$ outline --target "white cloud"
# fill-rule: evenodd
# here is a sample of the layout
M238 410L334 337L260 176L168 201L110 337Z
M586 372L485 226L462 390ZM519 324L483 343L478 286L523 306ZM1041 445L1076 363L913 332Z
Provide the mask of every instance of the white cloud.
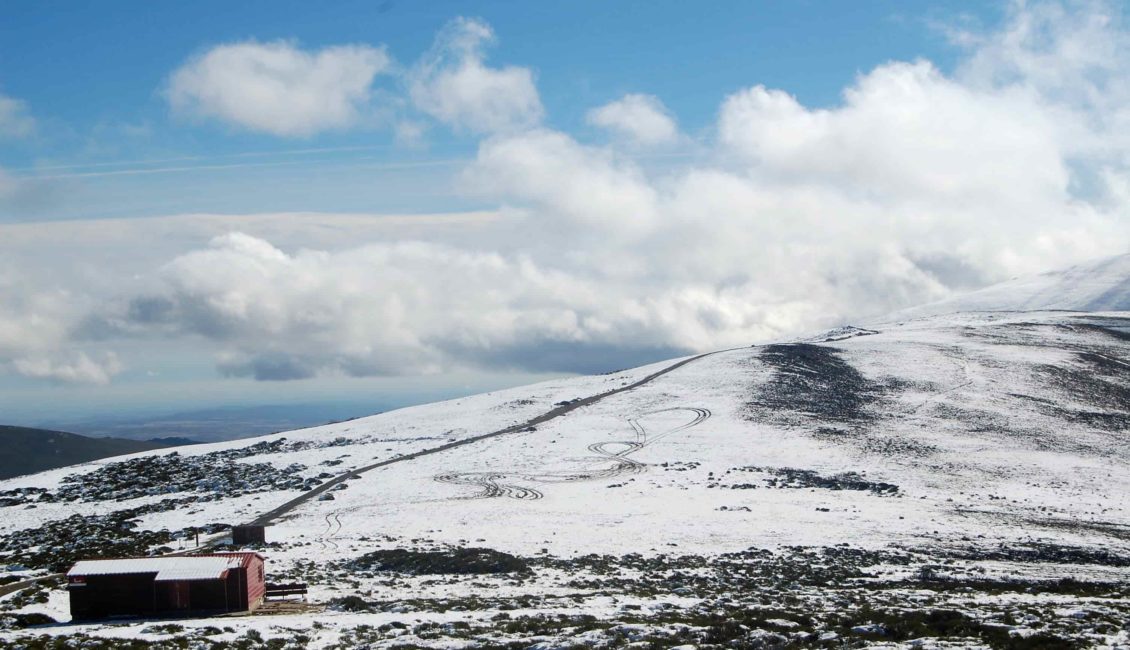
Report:
M408 74L409 95L417 108L452 127L478 133L489 133L531 127L540 122L544 112L534 81L533 73L527 68L512 66L492 68L485 64L484 48L494 40L494 33L488 25L478 20L460 18L453 21L440 33L432 49Z
M20 188L20 184L18 180L14 178L2 168L0 168L0 201L16 194Z
M638 94L628 94L620 99L591 110L587 115L587 121L591 124L610 130L635 142L645 145L656 145L674 142L678 137L678 130L675 120L659 99L653 96Z
M108 352L96 359L89 356L84 352L78 352L63 358L31 357L15 359L13 366L18 374L31 378L69 384L85 384L104 385L109 383L113 377L121 371L122 367L115 354Z
M1030 94L1010 87L974 90L946 77L927 62L885 64L858 79L845 93L843 105L832 109L808 110L785 92L757 86L730 96L723 104L719 122L720 142L756 168L756 174L785 182L814 182L890 199L909 197L967 201L1010 196L1044 201L1064 197L1069 179L1060 137L1065 125Z
M334 46L315 51L304 51L291 42L280 41L265 43L250 41L217 46L188 61L171 75L166 95L174 111L191 116L216 119L234 126L281 136L305 137L323 131L356 126L367 114L374 77L389 68L390 60L384 49L361 45Z
M584 146L562 133L546 130L535 130L513 135L499 136L482 142L475 163L467 172L463 183L472 191L494 197L500 196L526 204L537 211L567 218L564 223L541 219L537 225L549 233L563 226L571 233L578 233L577 224L593 227L602 232L631 233L650 226L655 214L655 192L637 165L606 150Z
M92 357L79 348L70 340L74 328L83 313L91 307L88 301L77 298L67 291L43 286L41 278L33 277L5 265L0 268L0 368L6 368L20 375L35 379L45 379L61 383L86 383L105 384L122 369L117 357L108 351Z

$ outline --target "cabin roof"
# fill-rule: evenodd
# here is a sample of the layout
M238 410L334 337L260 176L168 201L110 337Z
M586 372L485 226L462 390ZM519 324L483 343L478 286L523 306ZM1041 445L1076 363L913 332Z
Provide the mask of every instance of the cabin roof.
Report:
M78 561L67 573L68 577L140 574L156 574L155 581L209 580L223 578L229 569L241 567L247 560L247 554L205 556L140 558L95 560Z

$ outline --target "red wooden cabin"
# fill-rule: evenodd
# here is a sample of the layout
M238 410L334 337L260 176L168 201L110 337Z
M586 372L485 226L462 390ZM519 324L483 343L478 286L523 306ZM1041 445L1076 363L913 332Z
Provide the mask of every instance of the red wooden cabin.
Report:
M253 610L262 603L265 593L264 557L252 552L218 553L210 555L79 561L67 574L72 620L88 620L114 617L165 616L192 615Z

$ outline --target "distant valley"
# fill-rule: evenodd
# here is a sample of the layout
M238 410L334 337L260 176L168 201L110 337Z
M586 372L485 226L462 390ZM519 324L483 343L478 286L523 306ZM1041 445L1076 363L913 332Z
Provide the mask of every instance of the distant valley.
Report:
M216 442L245 438L321 425L376 414L389 408L384 404L375 400L371 403L341 402L231 406L144 415L112 416L94 417L71 421L45 422L39 425L48 428L57 428L95 437L111 437L132 440L150 440L156 438L178 438L198 442Z

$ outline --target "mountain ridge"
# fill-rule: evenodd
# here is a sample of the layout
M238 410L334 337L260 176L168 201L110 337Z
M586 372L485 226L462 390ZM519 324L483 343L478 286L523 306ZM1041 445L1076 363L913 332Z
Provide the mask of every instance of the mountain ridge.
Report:
M889 316L878 318L876 322L898 318L915 317L975 311L1027 311L1048 310L1089 312L1112 311L1130 311L1130 253L1096 259L1071 266L1034 275L1018 277L977 290L930 303L900 310Z
M121 455L164 448L185 443L181 440L133 440L114 438L98 438L60 431L16 426L0 425L0 443L5 449L4 455L0 457L0 479L4 479Z

